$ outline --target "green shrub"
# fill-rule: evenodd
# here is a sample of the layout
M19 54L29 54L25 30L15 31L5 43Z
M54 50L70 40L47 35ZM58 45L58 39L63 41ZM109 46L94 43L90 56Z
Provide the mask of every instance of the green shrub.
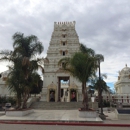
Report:
M5 104L6 102L6 96L2 97L0 97L0 104Z
M110 107L110 102L109 101L103 100L103 107Z
M13 97L9 97L3 96L5 97L0 97L0 104L5 105L5 103L11 103L13 106L16 105L16 99Z
M110 107L110 101L103 100L102 104L104 108L105 107ZM100 109L100 104L98 102L98 106Z
M6 100L6 103L11 103L12 105L16 105L16 99L12 97L8 97Z

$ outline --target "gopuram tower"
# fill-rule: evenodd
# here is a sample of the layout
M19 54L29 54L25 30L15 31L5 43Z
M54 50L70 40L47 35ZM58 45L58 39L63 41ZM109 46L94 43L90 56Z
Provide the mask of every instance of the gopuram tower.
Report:
M80 47L79 39L77 33L75 29L75 21L73 22L54 22L54 30L52 34L51 39L48 50L47 51L47 55L46 59L47 59L44 64L44 70L45 68L44 76L43 87L41 95L41 101L45 101L50 102L52 101L57 102L61 102L82 101L81 83L68 73L61 71L62 65L58 65L59 60L65 57L69 57L73 55L74 53L79 51L79 45Z

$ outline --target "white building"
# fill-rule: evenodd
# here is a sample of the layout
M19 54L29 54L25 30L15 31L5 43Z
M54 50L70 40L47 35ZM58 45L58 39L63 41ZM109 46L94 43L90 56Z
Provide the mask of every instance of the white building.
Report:
M115 94L111 94L108 92L103 92L102 95L103 100L111 101L111 102L119 104L121 103L122 104L125 106L126 105L130 106L130 67L127 67L127 64L119 73L118 80L114 85L116 92ZM96 92L94 93L96 97L97 100L98 98L98 91L94 91Z
M130 104L130 67L127 67L127 64L119 73L118 80L115 84L114 87L115 85L116 94L114 95L116 103L117 102L122 103L128 105L126 104Z
M72 101L72 96L71 98L72 93L75 94L76 100L76 101L80 101L82 100L81 83L79 82L73 77L68 73L63 72L62 67L63 62L59 67L58 64L59 60L65 57L69 57L73 55L74 53L79 51L79 45L80 47L79 39L77 33L75 29L75 21L73 22L62 22L54 23L54 29L52 34L51 39L47 53L47 60L45 61L44 68L45 69L44 78L43 89L41 95L41 100L49 102L50 100L50 96L53 90L54 96L54 102L61 101L64 96L66 89L61 88L61 82L64 81L68 81L69 83L68 91L69 99L67 100L68 102Z
M127 64L119 73L118 80L115 84L115 89L117 94L130 94L130 67L127 67Z
M10 96L11 94L11 93L8 88L6 84L5 85L5 81L9 72L9 70L6 71L5 71L1 74L0 81L0 96Z

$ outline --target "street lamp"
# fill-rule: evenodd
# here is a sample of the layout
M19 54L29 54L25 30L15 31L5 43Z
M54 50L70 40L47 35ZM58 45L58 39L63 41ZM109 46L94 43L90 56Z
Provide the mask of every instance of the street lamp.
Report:
M103 107L102 94L102 87L101 78L100 65L100 59L98 60L99 70L99 86L100 84L98 92L99 93L99 97L98 97L101 110L99 117L102 119L106 119L105 115L103 113Z

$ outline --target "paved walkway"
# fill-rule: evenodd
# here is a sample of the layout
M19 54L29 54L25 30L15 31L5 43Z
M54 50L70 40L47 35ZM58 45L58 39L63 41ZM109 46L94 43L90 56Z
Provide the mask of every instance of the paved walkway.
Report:
M130 126L130 120L118 120L115 116L115 115L114 111L110 112L104 112L105 116L106 114L107 116L106 120L102 121L99 117L95 118L80 118L78 115L78 110L34 110L34 113L32 113L28 115L21 117L13 117L7 116L6 117L5 112L0 112L0 123L4 123L5 121L11 123L16 123L32 124L30 123L37 124L35 123L50 125L56 124L63 125L90 125L90 127L92 123L92 127L95 123L98 126Z

